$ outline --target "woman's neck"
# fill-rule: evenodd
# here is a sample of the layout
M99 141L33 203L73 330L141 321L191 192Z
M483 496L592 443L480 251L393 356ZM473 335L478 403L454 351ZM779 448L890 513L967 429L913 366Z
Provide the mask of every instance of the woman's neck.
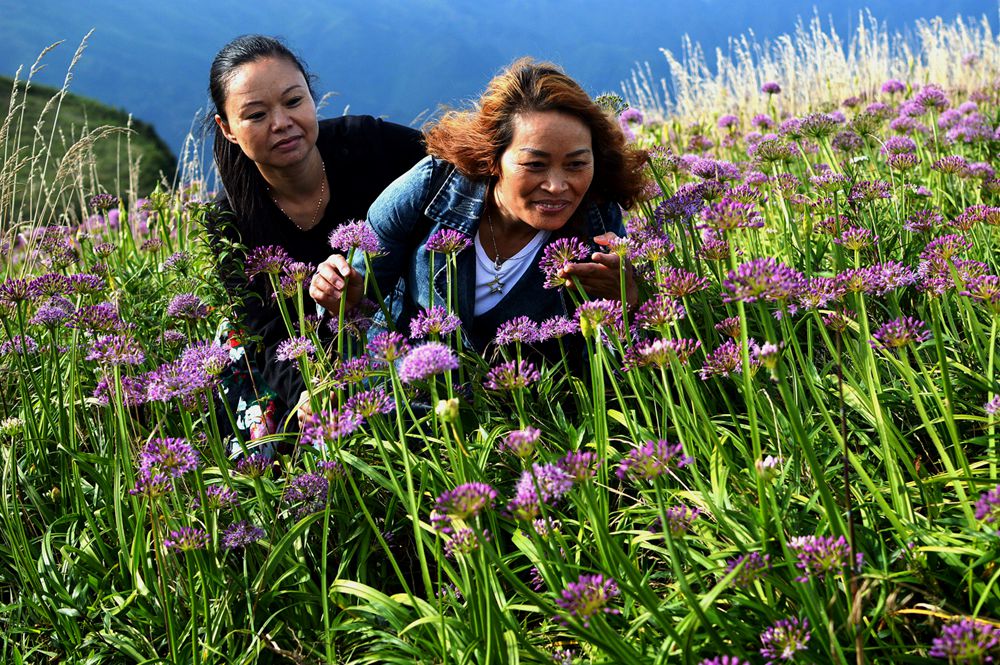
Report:
M307 157L294 165L277 168L258 165L258 169L268 186L272 197L284 200L295 201L315 197L316 192L320 189L326 176L324 167L318 148L314 147Z

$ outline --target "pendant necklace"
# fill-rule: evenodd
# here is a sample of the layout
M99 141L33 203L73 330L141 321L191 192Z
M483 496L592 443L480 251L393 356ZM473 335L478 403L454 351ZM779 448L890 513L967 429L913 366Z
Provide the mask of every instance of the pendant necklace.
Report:
M494 275L493 279L486 285L490 287L490 293L495 294L502 293L504 288L504 284L501 280L500 271L502 267L502 262L496 241L495 232L491 215L487 213L488 222L491 232L491 237L494 250L494 257L492 266Z
M326 177L325 164L321 158L322 177L321 182L320 195L313 214L308 226L301 225L297 222L282 208L273 194L270 185L266 186L271 197L272 201L282 214L298 228L303 231L307 231L313 228L316 224L319 212L325 196Z

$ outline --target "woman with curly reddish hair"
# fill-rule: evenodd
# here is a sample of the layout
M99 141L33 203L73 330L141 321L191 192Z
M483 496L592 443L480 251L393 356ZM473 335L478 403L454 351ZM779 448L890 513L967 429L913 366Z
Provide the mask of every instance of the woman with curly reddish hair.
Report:
M370 209L367 220L385 253L371 262L374 280L382 294L390 294L387 304L397 329L405 330L410 320L423 309L450 302L441 259L431 280L433 258L426 242L447 230L469 247L457 255L457 312L467 342L481 352L492 340L500 323L522 315L538 322L572 312L573 305L561 289L545 289L545 276L538 266L545 247L562 238L577 237L593 248L588 260L562 268L560 278L575 278L591 298L621 298L620 256L602 250L624 233L621 206L630 207L643 190L645 153L628 146L617 122L588 96L579 85L554 65L521 58L493 79L473 109L449 112L425 132L429 155L382 192ZM349 305L362 297L364 260L356 257L346 288ZM631 306L639 296L629 269L625 295ZM339 291L325 286L331 297L339 297Z

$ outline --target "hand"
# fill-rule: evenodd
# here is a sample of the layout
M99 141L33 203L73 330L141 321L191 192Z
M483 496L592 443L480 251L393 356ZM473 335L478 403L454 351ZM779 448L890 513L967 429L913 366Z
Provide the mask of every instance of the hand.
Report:
M300 395L299 399L295 406L295 411L300 431L304 423L307 418L312 415L312 409L310 399L310 395L308 391L303 391Z
M359 303L362 297L363 281L360 275L353 268L341 254L331 254L317 269L311 281L309 288L309 294L317 304L321 305L331 312L338 312L341 298L346 297L347 301L346 308L350 309Z
M591 262L573 264L560 271L559 277L575 277L589 297L621 300L620 266L623 259L614 253L595 252L591 257ZM635 270L625 258L626 304L631 307L638 303L639 293L635 278ZM615 234L610 232L594 237L594 243L603 246L607 246L619 237Z

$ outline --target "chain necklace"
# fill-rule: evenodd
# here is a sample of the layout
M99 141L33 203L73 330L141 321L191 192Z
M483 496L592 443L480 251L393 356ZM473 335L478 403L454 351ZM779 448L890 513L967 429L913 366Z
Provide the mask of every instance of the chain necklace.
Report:
M502 267L502 260L497 246L495 232L492 220L491 214L487 213L487 218L491 233L491 238L494 250L494 257L492 265L494 276L492 280L487 284L490 288L490 294L502 293L504 288L504 284L501 280L500 272Z
M313 214L308 226L304 226L295 221L280 205L274 195L270 186L267 187L268 191L271 196L272 201L282 214L298 228L303 231L307 231L314 227L317 221L319 212L323 202L325 195L326 177L325 164L321 158L322 177L321 182L320 195Z

